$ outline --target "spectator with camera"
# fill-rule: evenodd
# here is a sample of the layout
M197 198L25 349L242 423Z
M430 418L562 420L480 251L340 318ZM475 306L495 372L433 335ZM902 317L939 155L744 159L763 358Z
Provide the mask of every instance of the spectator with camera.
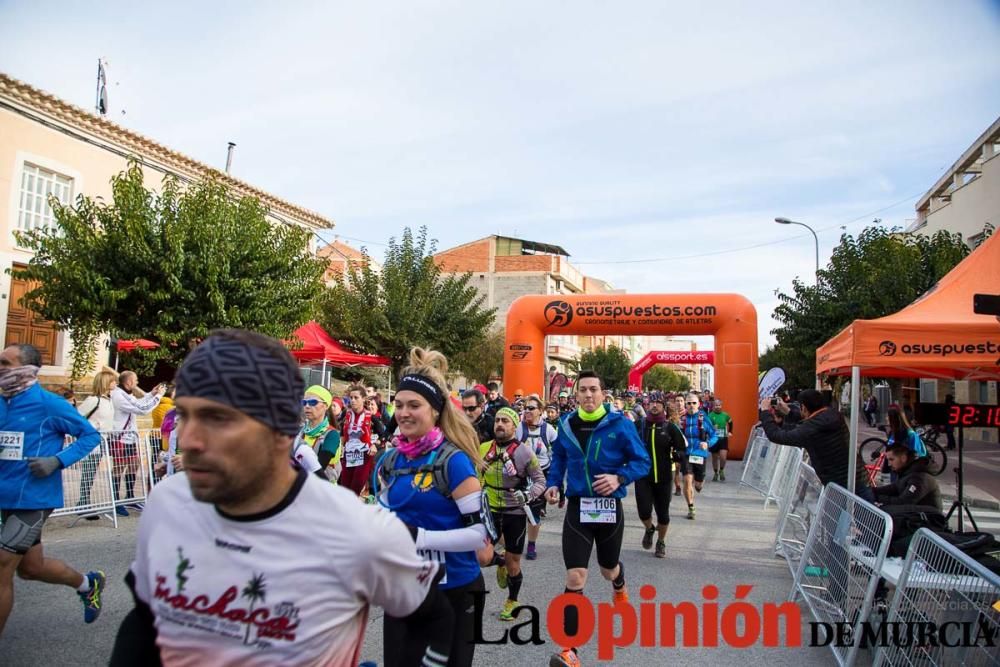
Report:
M140 442L137 423L137 416L150 414L159 403L167 387L163 384L157 385L151 393L147 394L138 388L137 375L131 371L124 371L119 375L118 384L111 392L111 402L114 407L114 432L110 438L111 455L114 462L113 473L116 497L120 490L122 476L125 483L125 502L116 506L116 512L121 516L129 516L125 504L141 512L143 504L135 501L134 489L139 467L139 450Z
M768 439L776 444L803 448L809 456L814 469L824 485L834 482L848 489L849 446L849 429L845 418L841 413L829 407L822 393L814 389L807 389L798 394L800 406L796 409L779 398L766 398L761 401L759 416L761 425ZM855 479L855 494L864 499L874 503L874 495L868 483L860 453L855 453L856 458Z

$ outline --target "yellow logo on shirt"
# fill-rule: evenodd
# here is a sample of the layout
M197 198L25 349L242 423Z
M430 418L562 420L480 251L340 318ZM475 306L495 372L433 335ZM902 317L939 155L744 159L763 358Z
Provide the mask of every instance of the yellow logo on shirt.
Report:
M414 487L422 492L430 490L433 486L433 473L427 472L419 472L414 477L412 483Z

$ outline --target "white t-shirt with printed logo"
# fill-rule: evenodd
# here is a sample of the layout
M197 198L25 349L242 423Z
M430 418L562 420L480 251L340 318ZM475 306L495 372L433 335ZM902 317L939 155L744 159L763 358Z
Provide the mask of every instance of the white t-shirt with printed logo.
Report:
M357 665L370 605L381 606L392 616L408 616L423 602L438 566L420 559L408 529L388 511L364 504L350 491L325 483L314 475L299 474L293 491L275 510L247 520L224 517L213 505L194 500L185 474L179 473L155 486L139 524L136 558L132 565L136 595L154 614L162 663L167 666L232 665L242 667L281 665Z

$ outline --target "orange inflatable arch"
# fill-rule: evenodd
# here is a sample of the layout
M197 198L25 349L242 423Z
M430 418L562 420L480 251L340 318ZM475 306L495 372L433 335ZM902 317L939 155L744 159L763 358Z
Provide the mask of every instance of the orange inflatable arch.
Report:
M603 295L531 295L518 298L512 305L507 316L503 379L505 386L522 388L527 393L544 394L546 349L545 335L713 335L715 339L715 394L724 400L725 408L734 421L734 436L729 445L730 457L742 458L751 426L757 419L757 385L758 367L756 310L747 298L734 294L607 294Z

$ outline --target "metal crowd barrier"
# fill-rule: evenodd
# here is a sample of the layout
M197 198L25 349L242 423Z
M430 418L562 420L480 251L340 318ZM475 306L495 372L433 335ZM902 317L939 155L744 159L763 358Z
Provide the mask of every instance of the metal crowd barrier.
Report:
M943 641L919 641L894 643L878 648L873 665L916 665L939 666L962 665L1000 665L1000 576L988 570L927 529L923 528L916 532L910 544L900 577L887 616L890 629L896 624L934 623L940 634L943 623L951 623ZM981 638L977 641L967 642L962 637L965 627L971 627L971 638L983 633L992 636L993 646Z
M800 595L816 621L833 624L846 623L852 626L852 636L861 637L862 623L868 620L875 591L891 538L892 522L887 514L836 484L828 484L823 489L817 514L810 527L805 546L795 574L789 599L795 601ZM854 664L859 647L857 641L848 646L837 646L837 642L831 642L830 647L839 665L845 666Z
M772 501L780 506L791 491L799 470L799 465L803 458L803 449L796 447L774 445L780 448L778 452L778 460L771 478L771 482L765 495L764 506L765 510Z
M780 446L770 442L761 428L757 428L752 433L743 464L743 472L741 478L741 485L747 486L766 496L770 487L777 464L780 452Z
M62 471L63 494L64 496L63 507L53 511L52 516L77 515L81 517L89 515L104 515L111 519L117 528L117 516L114 511L115 505L112 477L112 464L109 453L107 434L102 434L102 442L85 457Z
M774 548L775 555L785 558L793 576L797 570L810 528L816 517L823 489L823 485L812 467L804 461L799 463L798 474L790 491L785 496L779 510Z
M63 507L54 511L51 516L76 516L80 518L90 515L104 516L111 519L117 528L116 507L144 503L155 481L154 468L158 458L162 440L159 430L150 429L137 431L111 431L101 432L102 443L81 460L62 471L63 491L64 496Z

